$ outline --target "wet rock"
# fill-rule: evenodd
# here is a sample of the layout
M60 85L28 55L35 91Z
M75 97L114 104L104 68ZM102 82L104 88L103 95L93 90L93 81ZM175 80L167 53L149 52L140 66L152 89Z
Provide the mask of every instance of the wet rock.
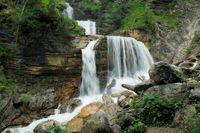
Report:
M96 103L92 103L82 108L79 115L80 118L87 118L92 115L95 114L99 109L100 111L100 109L103 105L103 103L99 102L94 102Z
M65 103L61 105L60 110L61 113L71 112L75 111L73 110L82 104L82 103L80 99L70 99L68 103Z
M111 128L108 120L105 113L103 111L99 111L97 112L88 120L87 121L81 131L81 133L111 133L113 132Z
M137 93L139 93L145 91L149 88L153 86L154 84L149 81L145 81L141 83L134 86L129 85L125 84L122 84L122 87L127 88L125 89L131 90Z
M39 124L35 127L33 131L35 132L33 133L51 133L50 129L55 125L59 125L59 123L53 120L48 120L50 121L46 121Z
M173 65L165 63L166 62L157 62L159 63L155 63L150 69L149 72L150 78L152 82L159 85L161 84L174 83L182 81L181 73L182 75L182 73L179 68Z
M84 123L82 122L84 122L82 118L75 118L71 120L67 123L67 128L72 132L80 132L82 128Z

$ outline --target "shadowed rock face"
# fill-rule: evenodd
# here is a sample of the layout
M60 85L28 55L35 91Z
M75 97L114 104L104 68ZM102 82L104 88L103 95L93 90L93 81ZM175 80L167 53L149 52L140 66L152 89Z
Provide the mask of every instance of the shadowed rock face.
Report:
M35 55L23 57L19 56L13 57L6 57L2 60L4 67L4 74L9 77L16 79L15 87L14 89L16 90L14 94L9 94L6 92L0 92L0 99L2 107L0 109L0 124L1 130L9 126L22 125L26 125L30 123L33 119L38 119L49 115L54 113L54 109L58 107L58 103L67 103L71 98L79 95L79 86L81 82L82 58L81 49L86 46L90 39L96 39L96 37L88 36L90 37L84 37L78 38L72 41L71 49L66 53L44 53L42 57L42 55L35 56ZM97 73L100 78L103 88L107 81L106 76L107 78L107 54L106 39L101 39L98 45L95 47L96 51L96 55Z

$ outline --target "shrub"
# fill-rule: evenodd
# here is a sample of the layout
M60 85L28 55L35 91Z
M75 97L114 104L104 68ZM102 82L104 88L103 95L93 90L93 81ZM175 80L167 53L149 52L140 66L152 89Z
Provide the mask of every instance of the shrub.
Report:
M13 91L13 86L14 80L5 78L6 77L0 76L0 91L14 92Z
M200 123L200 115L199 113L196 117L197 119L196 126L195 127L191 129L190 133L200 133L200 125L199 127Z
M54 133L69 133L69 131L67 130L62 129L59 125L54 124L51 128L50 130Z
M187 57L192 54L193 49L191 48L193 47L187 47L185 51L186 55L186 57Z
M149 95L144 95L140 98L136 99L133 99L132 103L132 107L135 108L141 108L145 109L137 116L137 119L144 123L144 124L157 126L161 126L166 125L171 123L175 114L176 110L182 105L180 102L180 101L175 102L159 95L157 94L153 94Z

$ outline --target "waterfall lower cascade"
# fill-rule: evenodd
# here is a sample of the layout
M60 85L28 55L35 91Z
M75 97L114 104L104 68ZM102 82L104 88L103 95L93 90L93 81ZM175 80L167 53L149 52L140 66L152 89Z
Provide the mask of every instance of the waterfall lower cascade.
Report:
M109 65L108 74L108 85L114 82L117 84L113 87L112 87L110 91L113 92L118 92L122 90L121 84L125 83L134 85L140 83L141 81L148 80L149 78L148 71L153 63L153 59L151 55L148 50L142 42L138 41L133 38L127 37L113 36L109 36L107 37L108 51L108 67Z
M86 95L90 96L92 95L96 95L100 93L99 80L97 77L96 70L95 53L95 51L93 49L98 40L94 40L96 41L90 41L86 48L82 49L82 59L83 63L82 78L82 82L80 88L80 96L84 96Z

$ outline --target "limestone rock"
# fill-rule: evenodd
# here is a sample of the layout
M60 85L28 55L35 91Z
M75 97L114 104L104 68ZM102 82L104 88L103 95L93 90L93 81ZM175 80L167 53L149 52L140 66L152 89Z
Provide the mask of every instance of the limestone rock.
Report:
M48 120L50 121L46 121L39 124L34 128L34 133L51 133L50 129L55 125L59 125L59 123L53 120Z
M159 85L160 84L174 83L182 81L181 72L178 68L179 67L173 66L175 65L168 64L164 62L157 62L159 63L155 63L150 69L149 72L150 78L152 82Z
M196 106L191 105L187 105L187 106L183 108L176 112L174 119L172 124L180 129L184 130L186 132L190 129L194 127L196 124L195 118L194 116L197 112L196 108L194 107Z
M102 98L104 104L111 104L115 102L113 101L111 96L109 95L104 94Z
M82 127L81 133L111 133L113 132L111 128L108 120L105 113L103 111L99 111L97 112L88 120L87 121L83 128Z
M145 81L141 83L134 86L129 85L125 84L122 84L122 87L127 88L125 89L131 90L137 93L139 93L143 91L145 91L149 88L153 86L154 84L148 80L149 81Z
M87 118L92 115L96 113L103 105L101 102L94 102L96 103L92 103L82 108L79 115L80 118Z
M74 96L75 96L80 82L80 78L75 78L73 79L72 79L69 81L64 85L60 88L59 89L56 95L56 100L60 101L62 103L66 103L66 101L67 101Z
M80 132L80 131L82 128L84 123L82 122L84 122L82 118L75 118L71 120L67 123L67 128L72 132Z
M190 94L191 98L196 98L200 99L200 89L194 89L190 91Z
M181 96L183 93L187 91L187 83L170 83L172 84L158 85L154 86L148 89L145 93L151 94L153 93L163 95L177 97L179 95Z

